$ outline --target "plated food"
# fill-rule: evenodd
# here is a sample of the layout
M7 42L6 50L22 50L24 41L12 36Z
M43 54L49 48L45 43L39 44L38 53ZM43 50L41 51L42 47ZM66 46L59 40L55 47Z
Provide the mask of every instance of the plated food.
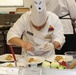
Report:
M0 67L15 67L15 63L13 62L8 62L0 64ZM24 64L20 63L17 63L17 67L24 67Z
M43 62L44 60L45 62L45 57L37 56L29 56L28 59L28 64L38 64Z
M54 61L50 63L51 62L45 61L42 63L42 67L45 68L49 68L62 69L66 69L67 67L67 63L64 61L60 62Z
M72 56L60 55L51 55L51 56L46 58L45 60L50 61L48 62L59 61L64 61L68 62L73 60L73 57Z
M31 58L29 59L29 63L34 62L39 62L40 60L39 59Z
M0 64L1 67L14 67L15 65L15 63L4 63Z
M5 66L9 67L13 67L14 65L10 63Z
M7 60L12 60L13 58L13 56L12 55L8 55L4 58Z
M42 67L47 67L48 66L50 68L61 69L65 69L69 67L69 65L70 64L66 63L73 60L73 57L71 56L59 55L52 55L44 60L46 60L46 64L45 62L42 63Z
M29 65L34 64L39 64L45 61L45 58L44 57L34 56L29 56L28 59L28 63ZM13 63L9 62L11 63L7 62L6 63L0 64L0 66L4 66L13 67L15 66L15 63ZM21 63L18 62L17 65L19 67L25 67L23 65L25 64Z
M64 59L63 56L58 56L58 54L55 58L55 61L59 62L60 61L65 61L65 57Z
M12 55L13 54L2 54L4 55L0 55L0 62L7 62L14 61L14 59ZM17 54L15 54L17 60L22 56L18 54Z

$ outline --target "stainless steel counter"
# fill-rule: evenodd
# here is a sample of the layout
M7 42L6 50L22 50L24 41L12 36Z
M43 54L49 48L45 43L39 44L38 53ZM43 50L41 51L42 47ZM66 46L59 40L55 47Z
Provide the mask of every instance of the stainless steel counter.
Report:
M76 75L76 69L57 69L45 68L47 69L43 68L39 68L37 67L36 69L32 68L23 68L11 67L13 68L9 67L0 67L0 74L3 75ZM38 71L37 72L37 70L38 70Z

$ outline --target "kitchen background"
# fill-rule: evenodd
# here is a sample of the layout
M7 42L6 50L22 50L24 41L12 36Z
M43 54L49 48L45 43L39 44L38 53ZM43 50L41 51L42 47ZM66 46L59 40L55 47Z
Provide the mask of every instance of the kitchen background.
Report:
M11 12L15 12L17 8L29 8L32 0L23 0L24 2L24 6L22 7L2 7L1 5L0 10L0 55L6 53L10 53L9 47L6 43L6 36L9 29L13 24L22 14L23 13L9 13ZM16 54L18 53L19 55L21 52L21 47L19 47L13 46L13 48Z
M6 12L11 11L16 11L16 8L18 7L0 7L0 12L4 12L2 11ZM32 1L33 0L23 0L24 4L24 6L22 7L29 8Z

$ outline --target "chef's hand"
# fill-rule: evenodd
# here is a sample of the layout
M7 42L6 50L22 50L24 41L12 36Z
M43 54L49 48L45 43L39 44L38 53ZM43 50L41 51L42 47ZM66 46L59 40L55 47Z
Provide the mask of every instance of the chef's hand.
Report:
M54 45L52 43L46 42L45 43L38 47L40 49L44 51L56 50L54 48Z
M23 41L21 44L22 48L23 48L28 51L33 51L34 50L33 45L31 42L27 42Z

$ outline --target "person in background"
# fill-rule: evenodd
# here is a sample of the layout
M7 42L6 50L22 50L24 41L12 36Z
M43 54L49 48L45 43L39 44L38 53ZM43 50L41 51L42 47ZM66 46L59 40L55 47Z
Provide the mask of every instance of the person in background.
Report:
M51 12L47 11L46 12L46 7L45 0L33 0L30 8L30 11L27 12L22 15L14 24L10 29L8 32L7 37L7 44L10 45L16 45L22 47L22 54L25 53L27 53L29 55L41 56L45 56L46 57L52 55L50 54L55 54L55 49L60 49L63 45L65 42L65 37L64 37L62 24L59 19L58 16ZM22 35L23 33L23 39L20 39Z
M59 54L64 54L65 51L70 50L71 51L72 50L76 50L76 39L75 41L76 37L75 28L76 21L75 23L76 17L76 4L75 0L46 0L46 6L47 10L52 12L59 16L60 19L62 23L65 37L66 37L66 41L64 45L60 51L56 51L57 54L61 53Z

